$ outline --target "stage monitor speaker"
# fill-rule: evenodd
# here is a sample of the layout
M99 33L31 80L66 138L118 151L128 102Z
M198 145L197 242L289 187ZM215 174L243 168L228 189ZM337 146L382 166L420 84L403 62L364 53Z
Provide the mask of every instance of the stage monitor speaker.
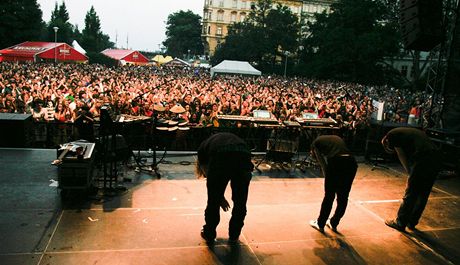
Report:
M2 113L0 113L0 147L28 147L31 145L31 141L33 129L33 120L31 114Z
M429 51L437 45L441 43L443 37L442 22L442 0L400 0L399 13L399 20L404 47L407 49L423 51Z

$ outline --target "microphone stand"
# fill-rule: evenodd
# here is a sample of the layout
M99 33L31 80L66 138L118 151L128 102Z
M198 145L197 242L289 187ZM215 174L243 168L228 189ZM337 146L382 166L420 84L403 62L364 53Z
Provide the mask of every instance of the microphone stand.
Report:
M154 145L151 149L153 153L152 154L152 162L150 165L144 164L141 165L141 163L137 161L138 166L136 170L150 172L148 173L154 172L155 176L159 179L161 178L161 175L159 171L157 159L157 134L158 116L159 112L156 110L153 111L151 122L151 127L150 136L152 140L151 145ZM149 152L150 154L150 149Z
M156 133L158 121L158 112L156 111L154 111L152 116L153 116L152 130L152 134L153 154L153 160L151 166L150 165L151 171L153 171L154 172L158 180L159 179L161 178L161 173L160 175L159 171L156 154L157 143L156 138Z
M371 171L373 171L377 169L389 169L389 167L383 165L378 161L380 160L384 160L383 155L379 159L378 154L375 154L376 158L372 159L372 154L365 154L365 160L370 163L371 167L372 165ZM379 138L380 139L383 137L384 133L384 120L377 120L376 122L377 130L376 128L375 144L378 145L380 144ZM367 139L365 148L366 152L369 152L369 139ZM374 152L378 153L377 151ZM370 136L366 137L369 138L369 137Z

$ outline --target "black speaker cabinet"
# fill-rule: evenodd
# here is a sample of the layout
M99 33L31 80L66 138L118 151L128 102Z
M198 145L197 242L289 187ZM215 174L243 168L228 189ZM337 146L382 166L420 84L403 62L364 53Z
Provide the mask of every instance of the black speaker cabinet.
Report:
M33 120L31 114L0 113L0 147L27 147L31 145L32 134L33 130Z
M399 13L399 22L400 24L404 47L408 49L424 51L429 51L437 45L441 43L443 37L442 20L442 0L400 0Z

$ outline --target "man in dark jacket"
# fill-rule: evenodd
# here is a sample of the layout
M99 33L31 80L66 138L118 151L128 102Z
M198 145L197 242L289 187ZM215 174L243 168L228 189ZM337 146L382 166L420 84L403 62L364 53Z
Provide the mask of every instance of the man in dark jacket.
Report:
M404 231L406 226L413 231L418 223L428 200L431 190L441 166L441 162L439 158L438 150L424 132L416 128L404 127L391 129L384 137L381 141L386 152L391 153L396 152L401 163L409 175L403 200L398 211L396 219L389 219L385 221L385 224L400 231Z
M252 171L254 167L251 161L251 154L249 149L245 142L236 135L229 133L218 133L213 135L201 143L198 150L198 157L196 170L197 176L202 176L207 178L207 206L205 210L205 224L201 232L201 236L209 243L213 243L216 236L216 228L220 221L220 216L219 209L221 206L224 210L228 210L229 205L224 196L226 187L229 181L232 189L232 200L234 204L229 225L229 241L233 243L237 241L241 232L246 214L246 206L249 184L252 177Z
M355 159L346 146L345 142L339 137L335 135L323 135L316 138L312 144L312 151L314 155L319 163L324 179L324 186L325 192L321 207L320 213L318 219L310 221L310 225L322 233L326 224L335 232L339 223L345 212L347 206L349 193L357 170L357 164ZM334 200L337 194L337 206L334 215L328 220Z

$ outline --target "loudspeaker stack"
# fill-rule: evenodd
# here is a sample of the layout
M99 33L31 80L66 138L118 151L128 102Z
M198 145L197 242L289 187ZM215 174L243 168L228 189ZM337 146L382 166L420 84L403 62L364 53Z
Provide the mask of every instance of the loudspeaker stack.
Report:
M440 44L443 38L442 19L442 0L400 0L399 17L404 47L407 49L423 51L429 51L439 44Z

